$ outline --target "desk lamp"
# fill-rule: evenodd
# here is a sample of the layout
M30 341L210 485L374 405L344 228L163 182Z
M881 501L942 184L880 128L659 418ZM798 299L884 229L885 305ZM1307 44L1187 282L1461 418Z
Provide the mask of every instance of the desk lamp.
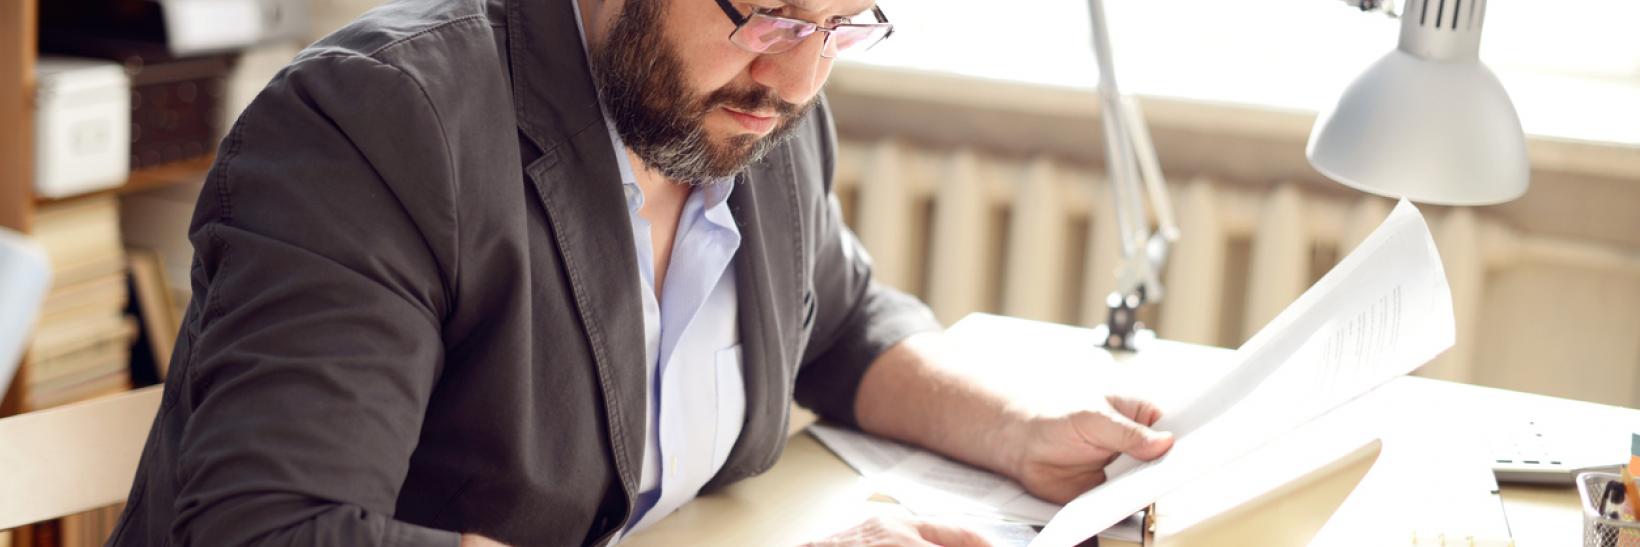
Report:
M1349 85L1336 105L1318 118L1305 153L1317 171L1350 187L1379 195L1441 205L1484 205L1513 200L1525 192L1528 182L1528 166L1520 120L1500 82L1477 58L1487 0L1407 0L1406 9L1398 13L1384 0L1343 0L1363 11L1381 10L1402 20L1399 44ZM1179 232L1153 147L1137 103L1121 94L1114 71L1102 0L1088 0L1094 46L1100 77L1098 86L1107 164L1122 253L1115 290L1107 297L1108 319L1094 331L1105 349L1135 351L1155 336L1136 319L1139 307L1164 297L1159 276ZM1152 233L1143 198L1148 197L1157 217L1157 229Z
M44 254L26 238L5 228L0 228L0 394L4 393L10 384L32 326L38 313L40 304L49 287L51 274Z
M1527 191L1529 172L1524 136L1517 113L1497 77L1477 58L1487 0L1407 0L1400 14L1401 26L1398 46L1370 66L1346 88L1336 105L1319 116L1305 152L1315 170L1352 188L1384 196L1440 205L1488 205L1513 200ZM1380 0L1358 0L1350 2L1365 11L1385 7Z

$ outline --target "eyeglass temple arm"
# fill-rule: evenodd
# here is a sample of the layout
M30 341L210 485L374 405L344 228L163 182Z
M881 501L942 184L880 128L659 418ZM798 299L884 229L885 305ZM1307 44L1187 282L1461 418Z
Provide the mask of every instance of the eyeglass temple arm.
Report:
M884 13L879 6L874 4L872 7L873 14L879 23L889 23L889 21ZM891 25L885 35L884 33L883 40L893 35L894 29Z
M717 4L724 13L738 26L746 23L747 17L734 8L730 0L716 0Z

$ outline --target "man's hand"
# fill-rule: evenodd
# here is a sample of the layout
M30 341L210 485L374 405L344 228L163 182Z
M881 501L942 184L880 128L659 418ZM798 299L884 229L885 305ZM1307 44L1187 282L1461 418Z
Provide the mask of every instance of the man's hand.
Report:
M897 517L874 517L856 526L821 540L806 544L802 547L924 547L930 546L951 547L991 547L991 543L978 533L960 527L917 518Z
M508 547L504 544L475 534L463 534L461 538L460 547Z
M1054 503L1066 503L1106 480L1104 469L1119 453L1148 461L1161 456L1171 448L1174 439L1170 433L1157 432L1148 428L1160 418L1160 410L1147 401L1107 395L1104 406L1059 415L1039 416L1028 419L1014 442L1019 451L1011 474L1033 494Z
M877 357L861 381L855 407L858 423L865 432L927 448L952 458L1004 474L1022 483L1030 493L1054 502L1065 503L1105 480L1104 467L1118 454L1125 453L1146 461L1160 456L1172 446L1172 436L1148 429L1161 417L1158 408L1147 402L1121 397L1094 399L1095 407L1055 413L1045 408L1065 401L1020 400L987 386L984 378L941 364L948 360L940 334L927 333L908 338ZM1083 395L1077 394L1076 405L1083 405Z

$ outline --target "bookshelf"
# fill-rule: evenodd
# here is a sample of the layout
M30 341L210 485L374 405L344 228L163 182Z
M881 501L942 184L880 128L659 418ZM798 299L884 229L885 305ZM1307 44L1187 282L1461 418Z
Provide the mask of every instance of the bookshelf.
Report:
M215 160L213 154L131 171L126 181L119 186L101 191L59 199L33 198L36 205L45 205L112 195L123 195L190 182L198 181L204 173L208 172Z
M0 226L28 233L32 221L33 203L31 190L33 173L33 119L31 106L34 87L35 61L38 55L36 34L37 12L36 0L19 0L0 4L0 128L16 138L0 139ZM22 408L22 393L10 393L9 386L0 386L8 392L0 400L0 416L15 414ZM27 372L20 369L13 381L13 385L25 385Z
M0 126L9 135L0 141L0 226L26 232L30 226L32 209L33 137L34 133L31 109L37 48L36 24L37 18L37 0L17 0L0 4Z
M0 139L0 226L26 233L33 233L38 209L113 196L117 196L201 180L214 161L212 154L131 171L126 181L117 187L81 195L57 199L38 198L33 194L35 132L33 106L36 85L34 73L39 52L37 31L39 0L17 0L0 4L0 127L9 138ZM25 410L27 371L24 366L9 386L0 386L0 416L13 415Z
M38 237L44 246L50 232L57 229L56 241L63 241L62 228L52 222L65 216L63 211L97 206L111 212L102 218L99 234L111 234L104 258L119 267L96 281L83 283L65 297L55 287L52 298L71 307L59 316L58 324L79 325L82 320L72 313L77 305L102 298L110 287L120 294L126 259L121 254L120 227L117 220L118 196L201 180L215 159L210 155L132 171L120 187L61 199L38 199L34 194L36 64L39 57L39 0L11 0L0 2L0 226ZM118 506L10 530L0 530L0 547L76 547L101 544L119 515ZM53 391L46 388L30 390L34 381L52 378L46 371L33 376L27 366L21 367L10 386L0 385L0 418L28 410ZM97 351L118 352L120 347L109 348L107 339L87 334L70 338L102 344ZM52 357L43 345L36 345L34 353L24 358L41 362ZM36 334L38 340L50 318L43 313ZM82 231L69 233L69 239L77 241L86 234ZM113 389L127 389L128 380ZM65 225L79 226L76 220Z

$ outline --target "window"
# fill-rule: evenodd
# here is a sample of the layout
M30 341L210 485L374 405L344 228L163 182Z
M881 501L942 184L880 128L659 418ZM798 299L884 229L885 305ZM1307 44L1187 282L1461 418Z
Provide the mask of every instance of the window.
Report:
M1377 13L1362 13L1336 0L1261 0L1253 2L1206 0L1105 0L1119 78L1126 92L1317 111L1331 104L1343 87L1370 63L1396 46L1399 21ZM1640 44L1632 30L1640 21L1640 3L1617 0L1557 0L1553 2L1506 0L1489 2L1481 59L1498 74L1511 94L1528 133L1640 145ZM1062 86L1092 87L1097 81L1085 0L1018 0L1001 4L979 0L945 0L938 2L908 2L892 6L899 31L860 62Z

